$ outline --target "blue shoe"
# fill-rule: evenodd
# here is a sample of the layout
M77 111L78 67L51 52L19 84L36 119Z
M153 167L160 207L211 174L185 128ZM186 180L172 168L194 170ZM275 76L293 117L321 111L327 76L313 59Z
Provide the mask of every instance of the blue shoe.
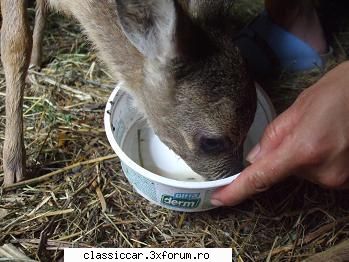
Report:
M329 56L331 55L333 49L329 48L329 54L321 55L305 42L272 22L266 11L264 11L239 33L236 42L241 51L243 56L246 60L250 69L257 77L261 77L269 75L274 72L286 71L287 72L297 72L309 70L316 68L323 69Z

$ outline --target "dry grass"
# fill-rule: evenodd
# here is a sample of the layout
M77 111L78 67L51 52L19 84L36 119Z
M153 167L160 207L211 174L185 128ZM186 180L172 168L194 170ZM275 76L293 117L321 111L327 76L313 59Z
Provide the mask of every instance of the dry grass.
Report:
M293 179L287 181L243 204L233 208L222 208L208 212L192 214L174 212L152 205L134 192L121 172L119 163L105 137L103 126L103 109L114 84L102 66L97 62L95 53L90 51L75 22L53 15L50 20L49 31L45 41L45 67L40 71L31 70L30 75L31 86L27 86L24 109L28 163L32 177L48 174L42 181L35 180L18 186L15 191L2 190L0 197L0 246L8 242L19 248L32 259L46 261L56 261L61 258L63 247L231 247L235 256L234 261L299 261L328 248L349 237L349 193L324 190L308 183ZM278 96L273 96L279 110L292 101L296 94L322 73L314 75L275 80L279 83ZM2 69L0 75L0 141L4 136L4 99L5 85ZM348 30L337 34L338 44L337 49L347 53L349 47ZM249 9L251 16L259 9ZM3 177L0 169L0 185Z

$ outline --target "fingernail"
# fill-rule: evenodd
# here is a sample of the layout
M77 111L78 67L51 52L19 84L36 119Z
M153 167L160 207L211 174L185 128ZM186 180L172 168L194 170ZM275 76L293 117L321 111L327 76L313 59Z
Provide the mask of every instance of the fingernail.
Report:
M216 199L211 199L211 204L214 206L218 207L223 206L223 203L220 201Z
M256 161L259 154L261 150L260 144L257 144L250 152L245 159L251 163L255 162Z

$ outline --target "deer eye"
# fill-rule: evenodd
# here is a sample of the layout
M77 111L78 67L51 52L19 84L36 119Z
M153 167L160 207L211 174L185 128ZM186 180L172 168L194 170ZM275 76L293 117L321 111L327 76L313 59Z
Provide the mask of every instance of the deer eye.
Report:
M227 143L225 138L223 137L206 137L204 136L199 139L200 150L205 153L209 154L212 153L219 153L225 150L227 146Z

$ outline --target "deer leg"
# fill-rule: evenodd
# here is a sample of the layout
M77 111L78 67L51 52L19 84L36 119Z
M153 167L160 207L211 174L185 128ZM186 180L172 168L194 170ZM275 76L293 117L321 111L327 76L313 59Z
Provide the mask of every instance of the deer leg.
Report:
M32 38L30 32L27 19L26 0L1 0L1 5L3 20L1 32L1 58L4 68L6 83L6 118L5 139L3 151L4 184L7 185L23 180L25 176L25 152L23 136L23 118L22 114L23 102L23 95L25 84L25 79L29 65L32 42Z
M42 52L43 38L48 12L48 10L46 0L36 0L36 12L34 29L33 36L33 46L31 56L30 65L32 66L41 67L42 59Z

